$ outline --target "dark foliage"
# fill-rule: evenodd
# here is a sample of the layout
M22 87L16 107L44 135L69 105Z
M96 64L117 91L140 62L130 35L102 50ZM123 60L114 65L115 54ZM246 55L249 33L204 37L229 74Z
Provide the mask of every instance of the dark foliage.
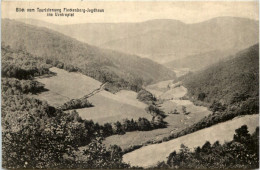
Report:
M39 82L31 80L20 80L13 78L2 78L1 81L2 85L1 87L3 96L4 95L8 95L21 94L25 93L26 94L30 93L35 94L41 92L45 90L43 84Z
M58 107L60 109L64 111L69 110L78 109L82 108L93 107L93 105L86 99L88 98L82 98L80 99L73 99L69 101Z
M125 132L138 131L147 131L160 128L165 128L167 127L167 123L162 120L164 119L157 118L150 121L145 118L140 118L136 121L132 119L131 120L127 119L124 119L122 123L118 121L112 124L108 123L104 124L104 128L103 133L104 131L104 136L108 136L112 135L117 134L121 135L127 133Z
M45 64L44 60L41 59L21 50L14 50L9 47L2 44L1 48L2 58L2 77L12 78L23 79L28 79L32 78L36 76L40 76L46 74L52 74L49 70L50 65Z
M165 118L166 116L164 112L156 106L154 105L149 105L145 110L154 117L161 116L159 117Z
M151 104L155 104L155 103L157 100L155 96L151 93L144 89L143 89L139 91L137 97L138 100L145 103L149 105Z

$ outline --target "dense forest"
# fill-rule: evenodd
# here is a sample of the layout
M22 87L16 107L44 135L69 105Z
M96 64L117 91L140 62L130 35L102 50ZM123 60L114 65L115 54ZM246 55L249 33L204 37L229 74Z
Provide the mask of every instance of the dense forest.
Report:
M204 70L197 73L190 74L181 78L184 85L188 90L188 96L196 102L199 103L206 104L209 106L213 104L218 104L235 107L239 107L241 103L249 100L253 100L258 101L259 91L258 93L259 85L259 45L257 44L253 46L236 54L232 59L226 61L220 62Z
M239 128L235 130L235 133L232 141L221 144L217 141L213 144L207 142L201 147L194 148L194 152L182 144L179 152L173 151L169 156L167 162L162 162L157 165L157 168L161 168L166 169L170 168L173 169L255 169L259 168L259 128L257 127L255 131L252 135L249 133L246 125L244 125Z

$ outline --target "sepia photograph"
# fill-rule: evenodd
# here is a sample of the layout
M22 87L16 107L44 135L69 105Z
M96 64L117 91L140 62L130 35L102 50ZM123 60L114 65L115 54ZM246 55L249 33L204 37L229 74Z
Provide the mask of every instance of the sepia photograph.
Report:
M259 169L259 0L245 1L92 1L20 1L2 0L1 5L1 90L2 169L9 169Z

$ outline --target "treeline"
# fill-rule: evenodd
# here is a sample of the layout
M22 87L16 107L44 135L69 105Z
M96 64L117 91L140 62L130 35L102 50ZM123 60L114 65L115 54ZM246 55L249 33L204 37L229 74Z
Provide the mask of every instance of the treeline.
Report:
M259 169L259 128L257 127L255 131L252 135L249 134L247 126L243 125L238 129L235 130L235 133L232 141L226 142L221 145L217 140L213 145L207 142L201 147L195 148L193 152L187 147L182 144L179 152L178 153L175 151L170 154L166 162L162 162L157 165L157 168L161 168L166 169L170 168L173 169Z
M26 94L30 93L35 94L41 92L45 90L44 86L45 85L41 83L36 81L30 80L20 80L13 78L2 78L1 81L2 85L1 87L3 96L4 95L16 95L25 93Z
M2 61L2 77L16 78L19 79L30 79L36 76L40 76L46 74L53 74L48 69L52 66L45 64L44 60L40 58L35 57L28 53L24 51L20 50L14 50L9 47L3 44L1 45Z
M58 107L58 109L60 109L64 111L69 110L84 108L92 107L95 106L86 99L88 98L81 98L79 99L73 99L69 101Z
M127 119L124 119L122 123L121 123L118 121L114 123L113 124L109 123L104 124L104 129L103 133L104 133L106 137L112 135L117 134L121 135L127 133L125 132L138 131L147 131L160 128L165 128L167 127L167 123L162 120L164 119L159 119L150 121L145 118L140 118L136 121L132 119L131 120Z

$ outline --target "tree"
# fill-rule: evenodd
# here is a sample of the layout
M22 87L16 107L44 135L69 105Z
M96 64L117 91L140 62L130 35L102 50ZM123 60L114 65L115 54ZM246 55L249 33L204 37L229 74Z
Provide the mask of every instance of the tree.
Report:
M84 154L85 158L83 162L83 167L82 164L80 168L86 168L101 169L107 168L112 169L118 169L127 168L130 166L127 164L123 163L122 158L122 152L121 148L115 145L109 147L109 149L106 149L106 148L102 143L103 138L101 137L97 137L97 138L87 145L86 149L83 152L83 156Z
M118 120L115 124L114 122L114 131L113 129L114 133L115 134L124 134L125 132L122 125Z
M248 129L246 125L241 126L238 130L237 128L235 131L237 133L235 133L233 138L234 140L235 141L240 143L245 144L248 142L249 142L250 138L250 135Z
M113 129L111 124L109 123L105 123L104 125L103 132L105 137L109 136L113 134Z
M186 108L186 106L182 106L182 111L185 115L187 113Z
M204 93L200 93L198 96L198 100L203 101L204 101L205 97L206 99L206 94Z
M146 131L146 130L150 130L151 129L151 125L149 121L145 118L139 118L137 123L138 127L138 129Z

